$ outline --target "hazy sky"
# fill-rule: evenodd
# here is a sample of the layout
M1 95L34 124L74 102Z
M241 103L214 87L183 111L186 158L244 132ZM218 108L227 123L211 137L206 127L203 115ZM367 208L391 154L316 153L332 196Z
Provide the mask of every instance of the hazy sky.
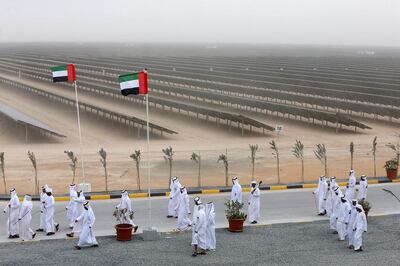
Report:
M32 42L57 41L85 42L90 41L115 42L190 42L213 43L262 43L350 45L385 46L400 46L400 0L394 0L225 0L65 0L0 0L0 42L28 41Z

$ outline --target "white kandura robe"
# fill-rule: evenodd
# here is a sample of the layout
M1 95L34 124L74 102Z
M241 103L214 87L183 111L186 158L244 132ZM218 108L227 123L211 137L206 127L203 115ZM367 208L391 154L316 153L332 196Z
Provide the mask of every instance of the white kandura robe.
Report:
M131 224L133 226L137 226L133 223L135 222L130 218L130 212L133 212L131 200L129 197L128 192L124 192L121 197L120 202L116 207L120 210L125 210L123 215L122 218L122 222L127 224Z
M178 180L174 180L176 181L172 181L170 187L170 197L168 205L168 215L170 216L174 216L174 217L178 216L177 211L177 207L179 203L180 191L181 184L180 184Z
M18 229L19 226L17 222L19 217L19 212L20 204L16 191L12 191L10 196L10 200L7 206L6 206L4 210L7 214L7 226L6 231L8 236L12 235L10 236L18 235L19 230Z
M349 177L348 186L345 192L345 196L347 200L351 202L352 200L356 198L356 181L355 174L356 173L352 172Z
M249 198L248 205L248 216L249 222L257 221L260 217L260 191L257 185L255 188L252 188Z
M46 196L45 205L45 218L46 216L45 223L45 229L46 233L53 232L55 232L54 212L55 208L55 200L53 196L52 195L50 196Z
M330 218L330 228L334 230L337 230L337 218L339 214L340 201L340 197L343 196L339 188L339 192L337 196L334 191L332 194L332 212Z
M71 187L70 185L70 200L68 206L66 207L67 211L67 219L69 226L69 227L73 227L75 223L75 214L74 216L77 207L77 203L76 201L78 198L77 191L76 193L75 187Z
M85 210L84 209L83 205L86 201L85 197L83 192L81 192L78 199L75 200L77 206L74 213L74 221L75 221L76 221L78 217L82 215ZM73 225L72 233L80 233L82 230L83 224L83 220L81 220L75 223L75 222L74 223L74 227Z
M193 207L192 218L191 227L192 225L192 239L194 238L195 232L195 225L197 221L197 214L199 207L200 206L195 204Z
M332 198L334 193L330 186L328 186L328 183L326 184L327 188L325 206L327 213L328 217L330 217L332 213Z
M362 247L362 237L364 232L367 232L367 220L364 211L360 211L362 212L358 212L356 218L355 222L353 226L353 229L355 229L353 240L354 249L356 250Z
M188 216L190 206L189 205L189 197L185 188L181 194L179 203L177 207L178 208L177 213L178 211L178 229L180 230L184 230L188 228L191 224L191 222Z
M367 197L367 193L368 183L367 179L363 180L360 180L359 186L358 199L359 200L366 199Z
M318 186L317 188L314 192L314 194L316 198L318 210L318 213L325 213L326 207L327 189L327 184L324 178L323 180L319 180Z
M207 222L204 207L202 204L198 206L198 210L195 218L196 222L194 226L194 233L192 239L192 245L196 245L200 248L204 250L208 249L207 248L206 243L207 239L206 236Z
M211 203L207 203L206 208L206 218L207 222L206 235L206 246L208 250L215 250L216 248L216 244L215 225L215 212L214 205L211 201Z
M349 220L347 233L348 235L348 240L349 246L353 245L354 247L354 233L353 228L356 218L358 212L357 211L354 205L351 205L350 215Z
M21 205L19 216L20 219L19 224L20 231L19 235L22 240L31 240L34 233L34 232L31 228L32 213L33 205L31 200L24 199L24 200Z
M46 218L45 207L45 203L47 196L47 194L42 191L40 194L40 223L39 228L45 230L46 228Z
M79 238L78 246L81 247L89 247L94 245L98 245L98 243L96 239L93 231L93 227L95 222L95 216L93 211L91 207L89 205L88 210L84 210L84 212L79 216L77 220L80 221L82 220L83 226L82 231Z
M241 203L242 203L242 189L241 185L240 185L238 180L233 180L234 184L231 191L231 201L237 201Z
M350 204L347 200L346 202L340 202L339 213L337 221L337 228L339 240L340 240L344 241L347 234L347 227L349 220L350 216L350 212L351 208Z

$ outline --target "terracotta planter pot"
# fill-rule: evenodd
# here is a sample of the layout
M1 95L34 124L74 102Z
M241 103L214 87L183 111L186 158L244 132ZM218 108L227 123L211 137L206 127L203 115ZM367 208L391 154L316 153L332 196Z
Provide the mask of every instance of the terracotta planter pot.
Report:
M392 180L397 178L398 170L399 169L394 170L386 169L387 175L388 178Z
M130 241L132 238L132 232L133 226L130 224L117 224L115 227L117 235L116 236L116 240L121 241Z
M229 219L229 231L234 232L243 232L243 224L245 220L243 219Z

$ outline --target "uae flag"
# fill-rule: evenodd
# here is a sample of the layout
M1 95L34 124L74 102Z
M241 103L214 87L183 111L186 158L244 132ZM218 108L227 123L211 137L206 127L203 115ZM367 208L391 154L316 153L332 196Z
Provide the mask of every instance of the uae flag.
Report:
M139 94L147 94L148 92L147 72L143 71L142 72L126 74L122 75L119 76L119 79L121 94L125 96L132 94L136 95Z
M66 64L68 65L64 65L56 66L51 68L53 80L53 82L74 82L76 79L75 68L73 64Z

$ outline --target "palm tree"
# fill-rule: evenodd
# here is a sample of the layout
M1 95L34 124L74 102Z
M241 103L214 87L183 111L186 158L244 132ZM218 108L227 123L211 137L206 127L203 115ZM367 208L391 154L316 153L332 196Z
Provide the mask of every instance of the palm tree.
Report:
M325 176L328 176L327 158L327 154L325 144L316 144L317 148L314 152L315 155L324 167Z
M5 170L4 153L5 152L0 152L0 167L2 174L4 186L4 191L6 195L7 193L6 181Z
M254 172L255 167L256 153L258 149L258 145L253 145L249 144L250 150L251 154L250 152L250 157L249 157L251 161L252 167L252 181L254 181L254 174L255 170Z
M172 169L173 157L174 153L172 147L170 146L168 147L162 150L162 151L165 155L164 154L164 159L169 165L169 187L171 183L172 173Z
M73 176L72 183L73 185L75 182L76 173L77 163L78 159L72 151L64 151L65 155L66 153L67 155L70 160L71 161L69 165L72 171Z
M228 161L227 150L226 148L226 153L224 154L219 155L217 162L218 164L218 162L222 162L225 169L225 183L227 187L228 185Z
M107 193L108 191L108 180L107 163L107 152L102 148L101 148L98 153L100 157L100 161L104 169L105 179L105 189Z
M137 180L138 188L139 192L141 190L140 181L140 167L141 155L141 151L139 150L135 150L134 153L131 154L130 157L131 158L135 161L137 173Z
M39 185L37 175L37 163L35 155L33 152L28 151L27 153L28 157L30 160L34 169L35 177L34 176L35 188L35 192L38 196L39 192Z
M352 171L354 169L353 166L354 151L354 143L352 142L350 142L350 148L351 162L351 167Z
M393 150L395 153L395 157L397 161L397 165L399 165L400 157L400 134L397 135L398 139L398 140L396 144L390 143L386 144L386 146Z
M373 156L374 170L374 177L376 177L376 159L377 143L377 137L376 135L372 143L372 152Z
M201 161L200 150L198 154L194 152L192 154L190 158L192 161L198 164L198 187L201 187Z
M275 141L273 140L268 144L270 144L270 148L275 152L271 153L273 154L277 161L277 172L278 184L280 184L280 171L279 150Z
M301 161L301 167L302 165L301 172L301 176L303 184L304 182L304 145L301 141L297 140L293 147L293 149L292 151L293 155Z

